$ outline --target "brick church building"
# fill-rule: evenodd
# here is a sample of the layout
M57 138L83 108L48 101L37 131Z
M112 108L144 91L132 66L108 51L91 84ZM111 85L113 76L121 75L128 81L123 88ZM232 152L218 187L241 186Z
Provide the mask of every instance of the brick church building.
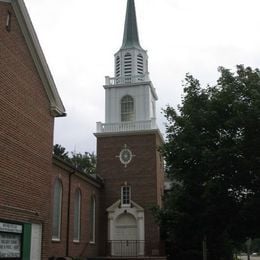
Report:
M156 124L156 109L157 93L149 77L147 52L142 48L139 41L134 0L128 0L122 47L114 56L115 77L106 77L104 88L105 94L105 123L98 122L95 135L97 140L97 167L95 175L86 174L63 160L53 155L53 133L55 117L66 117L66 112L45 59L23 0L0 0L0 185L0 259L44 260L62 257L76 257L80 259L106 257L121 259L133 258L144 259L163 259L163 247L160 237L160 231L154 220L150 210L152 206L161 206L164 187L163 161L157 149L164 141Z

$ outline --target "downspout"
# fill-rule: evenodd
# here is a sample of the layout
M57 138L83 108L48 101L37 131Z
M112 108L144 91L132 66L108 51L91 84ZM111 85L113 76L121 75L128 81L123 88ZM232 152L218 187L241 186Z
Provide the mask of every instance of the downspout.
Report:
M69 254L69 245L70 229L70 212L71 196L71 179L72 175L76 172L74 171L72 172L70 172L69 177L69 182L68 199L67 216L67 229L66 246L66 255L68 258Z

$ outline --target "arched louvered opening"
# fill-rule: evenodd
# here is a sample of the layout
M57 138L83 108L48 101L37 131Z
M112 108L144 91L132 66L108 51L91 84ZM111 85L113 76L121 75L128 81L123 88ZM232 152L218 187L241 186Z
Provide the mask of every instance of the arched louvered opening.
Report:
M132 71L132 57L130 53L127 53L124 57L124 73L126 77L131 77Z
M143 73L144 75L144 62L143 57L140 53L137 57L137 73L142 75Z
M116 61L116 78L119 78L121 73L120 72L120 58L121 57L117 56Z
M131 96L127 95L128 96L124 96L121 100L121 121L124 122L129 121L133 121L134 119L134 100Z

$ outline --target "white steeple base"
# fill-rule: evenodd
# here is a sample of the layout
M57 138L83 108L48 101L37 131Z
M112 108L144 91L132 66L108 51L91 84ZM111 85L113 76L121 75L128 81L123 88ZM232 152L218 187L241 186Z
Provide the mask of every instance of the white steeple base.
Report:
M150 119L152 120L140 121L127 122L111 123L105 123L97 122L97 133L112 133L127 132L134 131L151 130L158 129L155 118Z

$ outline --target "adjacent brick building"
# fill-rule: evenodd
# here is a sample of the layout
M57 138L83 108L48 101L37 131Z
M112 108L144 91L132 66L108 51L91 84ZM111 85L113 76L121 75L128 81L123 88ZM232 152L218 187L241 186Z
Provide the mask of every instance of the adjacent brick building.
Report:
M13 237L13 243L18 236L22 236L23 259L30 259L26 256L38 259L42 253L43 259L47 259L50 233L50 216L51 198L50 194L51 178L53 136L54 116L63 116L65 111L52 79L24 5L21 1L0 1L0 129L0 178L1 182L0 195L0 218L2 223L11 222L17 222L17 229L21 223L23 229L22 233L10 233L8 237ZM2 245L1 254L3 258L8 250ZM11 231L11 225L9 230L7 226L6 231ZM2 239L7 234L1 234Z
M79 172L71 166L53 157L53 138L54 118L58 116L65 116L65 109L60 98L41 49L24 3L20 0L0 0L0 7L0 185L0 259L18 259L29 260L48 259L53 256L60 256L71 255L75 256L86 255L97 255L97 234L94 241L90 242L90 233L94 224L97 229L93 231L98 233L99 195L102 184L100 180ZM54 183L58 178L62 186L60 225L60 237L53 240ZM73 241L73 225L74 197L77 189L81 194L80 206L80 237L79 241ZM91 217L89 213L92 199L95 199L95 222L90 222ZM69 194L71 198L69 204Z

